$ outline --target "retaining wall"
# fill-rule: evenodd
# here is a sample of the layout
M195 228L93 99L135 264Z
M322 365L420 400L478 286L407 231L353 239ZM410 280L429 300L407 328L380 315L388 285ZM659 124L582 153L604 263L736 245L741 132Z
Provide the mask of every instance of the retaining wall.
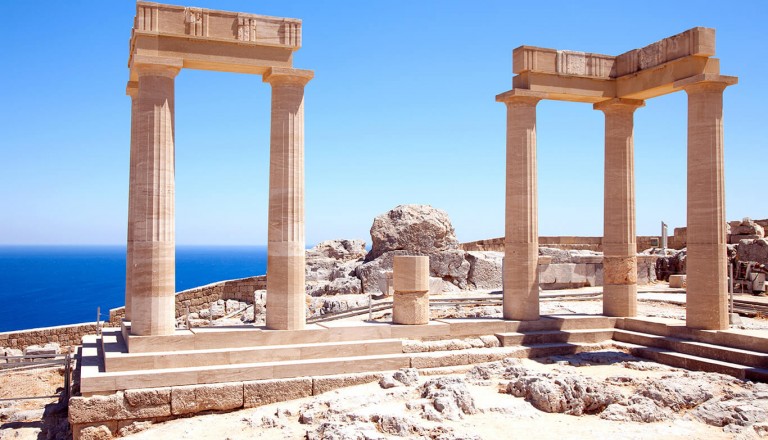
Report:
M539 236L539 246L546 247L557 248L567 250L589 250L602 252L602 237L572 236ZM504 252L504 237L488 239L459 244L461 249L467 251L489 251ZM659 247L660 240L660 236L637 236L637 251L639 252L654 247Z

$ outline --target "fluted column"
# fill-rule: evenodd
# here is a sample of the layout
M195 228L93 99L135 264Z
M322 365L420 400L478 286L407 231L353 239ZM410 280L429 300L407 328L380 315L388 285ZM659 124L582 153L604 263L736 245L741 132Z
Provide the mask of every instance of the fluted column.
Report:
M633 122L634 111L644 105L644 101L628 99L612 99L594 105L594 109L602 111L605 115L604 209L603 260L604 279L603 292L603 314L607 316L628 317L637 316L637 260L634 161Z
M513 90L497 97L497 101L504 102L507 107L506 205L505 210L505 252L503 272L503 318L513 320L539 320L538 245L537 170L536 153L536 106L541 98L539 95L521 90Z
M125 320L130 322L132 314L133 270L134 269L133 256L134 232L135 222L135 207L134 199L138 193L136 186L136 182L138 171L136 166L136 162L138 157L137 148L137 137L135 133L138 122L138 83L131 81L126 88L126 94L131 97L130 155L129 164L128 224L127 231L126 262L125 308Z
M683 86L688 95L687 207L687 278L686 325L691 328L715 330L727 329L729 325L727 306L727 274L725 198L724 183L723 94L725 87L736 82L736 78L713 75L703 75L697 80Z
M262 78L272 86L268 228L267 294L266 303L267 311L266 324L269 329L292 330L304 328L306 320L305 279L304 173L304 87L313 76L312 71L287 68L271 68Z
M175 315L175 201L174 195L175 161L174 138L174 81L181 65L149 64L138 64L134 62L133 68L138 75L138 101L136 133L136 175L134 187L137 191L132 207L134 213L132 286L131 331L132 335L166 335L174 333Z

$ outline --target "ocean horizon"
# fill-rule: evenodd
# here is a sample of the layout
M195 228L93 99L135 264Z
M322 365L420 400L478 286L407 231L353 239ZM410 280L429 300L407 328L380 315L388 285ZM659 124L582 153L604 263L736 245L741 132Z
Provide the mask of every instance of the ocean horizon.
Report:
M101 320L108 319L109 309L123 306L125 291L126 245L0 245L0 301L4 306L0 318L0 332L96 321L97 307L101 307ZM225 280L266 274L267 245L254 246L195 245L176 245L176 292Z

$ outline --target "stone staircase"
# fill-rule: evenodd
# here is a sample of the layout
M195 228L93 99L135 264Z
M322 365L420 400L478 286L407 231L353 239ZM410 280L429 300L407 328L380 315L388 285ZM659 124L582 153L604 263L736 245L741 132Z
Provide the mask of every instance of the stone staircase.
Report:
M694 370L721 373L748 380L768 382L768 334L758 338L744 338L742 334L735 333L729 336L728 331L717 332L687 329L677 322L669 323L635 319L623 319L620 328L615 329L613 339L626 345L634 355L672 366Z
M713 332L687 329L682 322L673 320L616 318L590 315L548 315L536 321L507 321L499 319L441 319L422 326L401 326L389 324L358 322L335 322L311 325L296 331L274 331L257 328L221 328L185 330L159 341L149 337L126 336L126 329L105 329L101 337L89 336L83 340L81 390L85 395L100 394L129 389L255 381L260 380L388 371L411 367L422 369L466 365L499 360L507 357L532 358L571 354L605 348L615 343L636 355L673 366L728 374L745 380L768 381L768 336L765 332L729 331ZM474 338L494 334L501 347L427 351L420 351L404 344L404 340L421 341Z

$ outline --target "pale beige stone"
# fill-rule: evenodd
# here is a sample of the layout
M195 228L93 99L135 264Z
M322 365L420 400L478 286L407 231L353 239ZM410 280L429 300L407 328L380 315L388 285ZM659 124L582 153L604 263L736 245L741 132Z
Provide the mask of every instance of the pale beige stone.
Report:
M645 105L643 101L623 99L613 99L593 105L595 109L603 111L605 116L604 235L602 244L604 253L603 266L604 271L603 304L603 313L608 316L635 316L637 312L636 300L637 296L637 278L634 158L633 125L634 110Z
M105 421L159 417L171 416L171 408L170 401L166 399L167 389L161 390L143 390L129 391L133 404L128 400L122 391L106 396L72 397L69 402L69 419L71 423L91 423Z
M382 373L358 373L354 374L347 374L327 376L319 376L313 378L313 382L312 395L318 395L335 389L379 381L382 376Z
M243 383L244 403L244 407L249 408L256 407L282 401L291 400L313 395L313 380L310 378L291 378L289 379L278 379L261 381L247 382Z
M686 275L670 275L669 278L669 287L672 288L681 288L685 287L686 283Z
M264 81L272 85L272 102L271 115L268 232L267 293L266 304L267 310L266 323L268 328L280 330L297 330L305 327L305 235L304 218L304 87L314 74L310 71L285 68L271 68L264 74Z
M429 265L430 258L427 256L399 256L394 256L393 263L394 292L398 293L421 292L429 291Z
M243 383L224 383L220 384L197 385L177 387L173 387L171 391L171 409L173 415L177 415L190 414L210 410L216 410L221 411L234 409L242 407L244 402Z
M710 77L705 75L694 79L692 83L683 85L688 95L688 192L687 257L686 264L687 286L686 321L688 327L700 329L717 330L727 329L729 325L727 310L727 273L724 171L723 130L723 90L735 82L731 77Z
M424 325L429 323L429 292L399 292L395 291L393 298L393 323L407 325Z
M503 315L505 319L522 320L535 320L539 319L538 254L538 219L536 155L536 106L542 97L538 94L512 90L516 92L497 96L497 100L505 103L507 107L507 157L506 161L505 254L503 266Z

